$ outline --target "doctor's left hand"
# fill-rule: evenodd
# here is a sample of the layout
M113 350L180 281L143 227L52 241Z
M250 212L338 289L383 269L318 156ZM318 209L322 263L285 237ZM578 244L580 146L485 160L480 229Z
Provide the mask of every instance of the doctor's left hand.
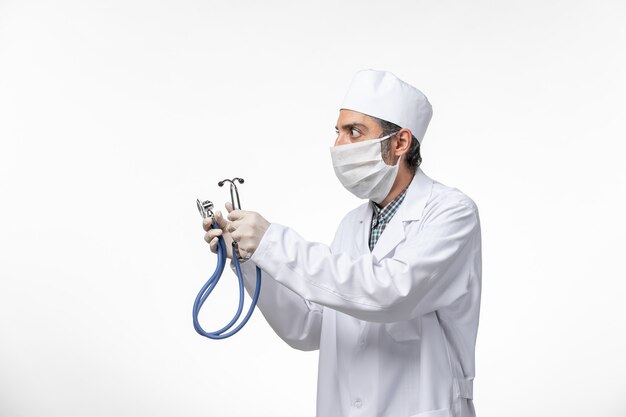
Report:
M212 225L213 220L209 217L203 219L203 227L206 233L204 239L210 246L210 250L214 253L218 253L218 237L222 237L225 241L226 255L228 259L232 259L232 244L233 240L227 229L230 224L218 209L214 214L218 228L213 228ZM233 209L232 204L228 201L225 205L226 210L230 213Z
M230 222L228 229L234 241L237 242L239 252L244 259L248 259L258 247L262 238L271 224L257 212L239 210L235 210L229 213L228 218Z

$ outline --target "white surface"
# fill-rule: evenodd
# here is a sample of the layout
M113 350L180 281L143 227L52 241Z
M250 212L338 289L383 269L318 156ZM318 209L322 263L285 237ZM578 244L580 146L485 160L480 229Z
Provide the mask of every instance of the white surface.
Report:
M625 416L626 356L623 249L625 236L624 161L626 74L626 7L622 1L430 2L399 1L385 6L371 2L334 2L88 1L2 1L0 8L0 416L171 416L314 415L317 354L293 351L278 339L258 313L244 330L230 341L212 342L195 335L191 322L192 299L215 263L205 243L194 201L199 196L223 204L229 193L215 184L225 176L243 176L242 204L317 241L329 242L342 215L359 202L343 189L333 174L328 148L333 142L337 109L354 71L369 67L389 70L426 93L435 110L423 151L423 170L434 179L463 190L479 204L483 230L483 302L478 344L475 402L478 416ZM207 320L219 325L234 311L233 277L229 275L215 295Z

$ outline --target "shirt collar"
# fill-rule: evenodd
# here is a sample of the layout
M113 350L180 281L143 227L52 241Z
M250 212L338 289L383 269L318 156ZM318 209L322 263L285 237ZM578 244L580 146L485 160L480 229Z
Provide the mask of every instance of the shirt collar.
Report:
M403 191L384 207L382 209L376 204L372 201L371 203L373 210L374 217L382 220L386 222L393 217L394 213L395 214L405 198L410 183Z
M418 167L414 176L408 188L405 200L399 208L398 216L401 221L413 221L420 220L427 202L430 198L435 182L422 171L421 167ZM359 219L369 221L372 217L374 204L368 201L359 207L358 215Z

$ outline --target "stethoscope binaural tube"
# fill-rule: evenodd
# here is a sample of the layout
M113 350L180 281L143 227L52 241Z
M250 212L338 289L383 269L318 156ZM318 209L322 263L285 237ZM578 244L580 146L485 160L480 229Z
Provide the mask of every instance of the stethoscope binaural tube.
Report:
M259 267L256 267L256 287L252 298L252 302L246 315L237 327L231 330L232 326L239 320L243 309L244 299L244 281L240 263L235 242L233 242L232 249L232 258L239 284L239 302L237 312L231 321L225 326L218 330L210 332L205 331L200 324L198 318L199 313L204 303L219 281L225 267L227 256L227 251L225 242L222 236L219 236L217 254L218 261L215 270L209 279L203 286L196 297L194 302L192 315L194 327L197 333L211 339L222 339L227 338L237 333L246 324L255 308L260 294L261 282L261 271ZM202 202L197 199L197 205L201 215L205 218L209 217L213 219L211 227L215 229L218 227L212 212L213 204L209 201ZM239 203L238 195L234 181L231 181L231 195L234 204L234 196L232 188L235 187L235 191L238 207ZM239 180L243 183L242 179L236 178L233 180Z
M234 210L240 210L241 207L238 190L236 186L235 182L239 182L241 184L245 183L243 179L238 177L231 179L226 179L219 182L217 186L222 187L226 182L230 182L230 192L232 205Z

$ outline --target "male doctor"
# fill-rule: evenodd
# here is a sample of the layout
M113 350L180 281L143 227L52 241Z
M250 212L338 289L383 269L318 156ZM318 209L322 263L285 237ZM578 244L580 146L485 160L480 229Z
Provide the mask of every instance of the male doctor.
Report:
M340 110L336 128L337 138L330 152L336 175L348 191L368 201L347 214L342 221L330 246L307 241L290 228L266 220L256 212L235 210L227 203L228 219L216 212L219 229L211 229L208 220L203 225L212 251L217 251L217 236L223 236L229 249L234 239L242 257L247 291L252 294L255 284L255 266L259 266L264 274L258 306L273 329L291 347L302 350L319 350L317 417L361 416L366 417L466 417L475 415L472 399L472 384L475 373L475 346L479 315L481 283L481 238L478 212L475 203L460 191L430 179L420 168L420 146L432 115L431 105L422 92L388 72L365 70L355 74Z

